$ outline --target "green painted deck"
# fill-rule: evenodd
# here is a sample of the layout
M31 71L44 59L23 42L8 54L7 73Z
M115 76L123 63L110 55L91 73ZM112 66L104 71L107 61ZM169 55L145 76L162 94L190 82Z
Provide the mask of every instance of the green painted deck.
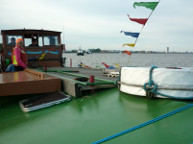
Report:
M72 75L67 74L63 73L49 72L47 73L49 74L56 75L71 79L73 79L77 76L72 76L75 75L79 75L89 77L90 75L94 75L96 79L97 78L105 80L115 81L118 79L115 77L110 77L104 76L103 71L102 69L91 69L87 68L71 67L73 68L67 67L49 67L48 70L69 71L79 71L77 72L73 72L71 73Z
M5 98L0 97L0 144L78 144L88 144L135 126L178 108L193 102L191 101L184 101L164 99L149 100L143 97L139 97L133 96L119 92L117 88L114 88L98 92L94 95L77 99L73 99L71 102L65 103L29 113L24 113L20 108L17 99L10 101ZM193 107L152 124L145 127L103 143L107 144L164 144L162 143L171 144L193 144Z

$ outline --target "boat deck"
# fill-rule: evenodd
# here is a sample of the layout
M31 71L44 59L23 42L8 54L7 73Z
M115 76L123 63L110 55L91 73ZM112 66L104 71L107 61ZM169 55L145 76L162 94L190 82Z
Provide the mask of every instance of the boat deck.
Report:
M51 67L53 68L50 68L45 71L42 69L35 69L37 70L45 72L50 75L53 76L60 78L62 81L63 88L62 86L62 88L64 92L76 98L78 98L84 96L89 93L93 93L94 91L104 89L116 87L115 83L116 83L117 78L104 76L103 70L101 69L97 69L79 68L59 67L54 67L56 68ZM94 76L92 83L89 78L93 76Z
M184 101L165 99L160 99L150 100L143 97L138 97L119 92L117 88L108 89L77 99L73 99L71 102L65 103L29 113L24 113L19 106L18 101L19 98L14 97L13 99L5 100L9 97L0 97L0 144L32 144L34 143L39 144L45 143L48 144L58 143L69 144L89 144L106 137L117 133L135 126L157 117L192 102L193 101ZM105 144L124 144L128 143L137 144L161 144L165 143L174 144L180 143L191 144L193 143L193 127L192 123L193 119L192 112L193 114L193 107L142 128L105 142Z
M76 76L77 75L85 76L88 77L92 75L94 75L96 79L97 78L111 81L115 81L118 79L115 77L108 77L103 74L103 69L93 69L87 68L75 67L69 68L71 67L49 67L48 69L48 73L56 74L60 76L66 76L64 77L74 79ZM51 71L55 71L53 70L58 71L64 71L64 73L51 72ZM74 77L73 75L69 75L68 72L70 72L74 74ZM66 75L65 73L66 71ZM50 70L50 73L49 71Z

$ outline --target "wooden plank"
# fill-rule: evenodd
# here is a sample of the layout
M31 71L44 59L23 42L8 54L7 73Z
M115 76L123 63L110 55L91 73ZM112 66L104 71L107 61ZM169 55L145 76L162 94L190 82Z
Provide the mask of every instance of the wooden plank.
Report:
M19 95L28 94L43 93L60 91L61 89L61 79L60 79L56 77L41 73L41 72L31 70L27 70L25 71L16 72L2 73L0 75L0 96L6 96Z
M42 79L44 78L44 74L41 72L29 69L25 69L25 73L26 72L36 77L40 77L38 78Z

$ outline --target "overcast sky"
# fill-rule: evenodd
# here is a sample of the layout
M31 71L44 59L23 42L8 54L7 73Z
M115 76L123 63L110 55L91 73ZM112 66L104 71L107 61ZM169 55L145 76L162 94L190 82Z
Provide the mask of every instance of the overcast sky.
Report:
M193 0L161 0L157 7L141 32L137 43L134 48L121 46L125 43L132 43L136 40L119 32L122 30L130 32L139 32L143 25L130 21L127 14L134 18L146 18L150 14L151 10L141 7L136 7L136 9L132 6L134 2L142 2L138 0L72 0L1 0L0 5L0 29L24 29L22 28L53 30L60 31L65 34L61 36L63 42L63 39L67 49L78 49L79 45L83 49L95 48L121 50L141 50L166 51L166 47L170 47L170 51L193 51ZM146 2L151 0L142 0Z

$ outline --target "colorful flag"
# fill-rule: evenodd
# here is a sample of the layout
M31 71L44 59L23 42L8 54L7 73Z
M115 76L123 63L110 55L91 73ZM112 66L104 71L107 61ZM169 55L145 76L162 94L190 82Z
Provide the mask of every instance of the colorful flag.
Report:
M109 66L104 62L101 63L107 68L111 67Z
M121 31L121 33L124 32L125 35L128 36L135 37L136 39L139 35L139 33L128 32Z
M132 21L134 21L140 24L145 25L148 19L146 18L144 19L132 18L128 15L129 19Z
M91 67L86 65L82 63L80 65L83 67L87 68L91 68Z
M116 66L119 70L120 67L118 63L115 63Z
M114 69L116 68L112 66L108 66L106 63L102 62L102 63L106 68L110 69Z
M125 51L122 52L124 53L128 53L126 54L131 55L131 52L125 50Z
M134 42L133 44L123 44L123 46L121 47L127 46L134 47L135 46Z
M135 2L133 5L134 9L136 6L140 6L145 7L149 9L154 10L155 8L159 2Z

